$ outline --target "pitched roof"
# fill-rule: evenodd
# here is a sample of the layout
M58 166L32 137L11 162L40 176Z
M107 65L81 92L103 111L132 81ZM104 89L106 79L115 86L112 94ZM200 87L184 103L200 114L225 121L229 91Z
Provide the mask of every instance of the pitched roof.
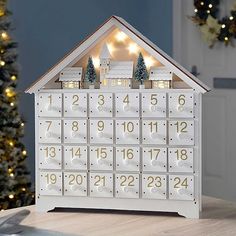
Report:
M60 73L61 70L68 66L71 66L87 51L100 39L112 29L116 26L118 28L126 34L132 39L140 46L142 47L162 64L166 66L191 87L199 92L204 93L211 89L175 61L133 27L123 19L117 16L111 16L107 21L102 24L97 30L83 41L60 61L47 72L32 84L25 92L29 93L33 93L38 91L48 82L53 78Z
M170 70L163 66L159 67L151 67L150 70L149 76L149 80L172 80L173 73Z
M102 59L108 59L112 58L107 45L106 42L103 46L101 51L100 54L99 58Z
M111 61L110 64L110 69L106 75L104 76L108 79L123 79L132 78L133 76L133 61Z

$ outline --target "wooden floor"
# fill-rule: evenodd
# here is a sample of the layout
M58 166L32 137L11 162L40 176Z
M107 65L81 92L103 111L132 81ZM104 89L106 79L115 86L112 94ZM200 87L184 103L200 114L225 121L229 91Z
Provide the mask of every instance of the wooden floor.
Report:
M207 197L203 197L203 209L202 218L199 220L194 220L186 219L176 214L162 213L139 213L139 214L132 212L99 212L97 211L93 212L89 211L41 213L35 212L35 206L30 206L24 209L30 209L31 213L21 224L38 228L44 229L76 235L103 236L114 236L118 235L127 236L144 236L148 235L153 236L155 235L160 236L236 236L236 203L232 203L217 199ZM0 213L0 217L19 210L19 209L5 211Z

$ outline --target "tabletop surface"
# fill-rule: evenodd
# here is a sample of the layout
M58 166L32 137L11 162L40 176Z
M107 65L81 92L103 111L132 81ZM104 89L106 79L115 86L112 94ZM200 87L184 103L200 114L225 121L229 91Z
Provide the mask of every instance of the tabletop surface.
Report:
M170 213L143 213L119 211L114 211L82 210L78 209L69 211L68 209L63 212L40 213L35 211L35 206L31 206L4 211L0 213L0 217L19 211L21 209L27 209L31 211L30 215L25 218L21 224L40 229L61 232L55 235L60 235L64 233L76 235L101 236L116 236L114 235L131 236L147 235L154 236L186 236L235 236L236 234L236 203L228 202L223 200L207 197L203 197L203 210L201 218L200 220L187 219L176 214Z

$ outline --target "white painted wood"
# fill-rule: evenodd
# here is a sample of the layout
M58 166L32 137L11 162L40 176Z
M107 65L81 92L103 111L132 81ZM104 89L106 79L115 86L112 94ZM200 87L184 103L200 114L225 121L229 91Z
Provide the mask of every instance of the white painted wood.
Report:
M200 95L194 93L194 118L183 119L188 122L195 121L194 130L194 136L195 144L189 147L194 148L194 155L193 164L195 168L195 172L191 174L186 171L177 173L175 172L170 173L167 168L167 155L168 149L176 146L168 143L159 145L155 144L141 142L141 138L145 132L150 136L149 130L142 131L142 123L139 119L142 113L142 94L146 94L150 98L150 93L158 94L158 91L168 99L170 93L192 94L193 90L176 90L172 89L162 90L154 89L147 90L143 89L133 90L127 89L122 91L118 91L121 97L125 97L128 93L139 97L137 107L139 111L139 117L136 117L136 113L133 117L117 117L114 109L111 118L93 117L90 121L99 121L100 119L105 122L114 121L113 136L117 138L117 134L123 140L121 145L114 139L110 144L105 141L102 143L91 143L89 137L87 137L87 143L80 145L77 141L65 142L64 136L70 134L71 127L65 129L64 124L69 121L86 121L85 117L61 117L61 141L59 145L62 147L62 167L58 169L40 169L38 163L36 165L36 179L37 209L41 211L45 211L55 207L71 207L92 208L115 209L138 210L163 211L174 211L187 217L192 218L198 218L200 209L201 197L201 144L200 146L201 122L200 116L201 108L201 104ZM171 200L169 196L169 180L171 175L183 178L187 176L194 179L194 183L179 192L174 189L175 196ZM123 130L116 127L116 122L122 125L125 122L132 122L139 125L137 129L134 125L134 134L130 140L126 134L121 134ZM75 93L75 91L59 89L53 90L42 90L39 94L60 94L64 97ZM83 148L83 153L81 150L79 157L75 156L81 161L79 166L72 163L73 158L69 148L79 148ZM152 159L150 156L145 157L144 151L148 152L151 148L160 148L160 159L156 162L153 161L157 155L153 153ZM90 107L88 102L90 94L97 95L97 90L75 90L78 95L82 94L87 97L87 111ZM124 147L127 151L131 148L136 152L134 156L125 151L125 158L117 156L117 150L121 151ZM96 153L91 154L90 149L105 148L109 153L104 155L104 149L99 151L99 159ZM39 133L37 124L36 126L36 151L39 147L39 142L38 138L43 132ZM160 122L164 117L154 117L145 118L146 121L156 121ZM166 123L175 122L175 118L170 118L167 111ZM114 107L117 93L113 92L112 97L112 107ZM42 118L38 118L39 114L36 108L36 124L41 122ZM82 182L79 176L76 182L75 177L81 174L86 174ZM88 121L87 133L90 137L91 129ZM42 120L46 119L57 121L58 118L46 117ZM54 177L50 178L51 174L57 175L57 180L54 184ZM186 148L186 145L179 143L180 148ZM158 176L161 177L161 185L159 190L159 180ZM55 143L46 142L50 146L55 145ZM194 193L194 199L189 193L189 191ZM147 168L140 172L146 163ZM36 105L38 102L38 94L36 94ZM35 158L40 159L38 151ZM151 177L144 181L143 177ZM164 102L168 108L168 101ZM87 160L83 159L87 153ZM138 140L131 144L133 139ZM153 177L155 182L151 183ZM121 165L117 169L117 164ZM61 114L65 114L63 110ZM72 152L76 153L76 149ZM85 165L86 161L89 165ZM91 168L91 163L94 164ZM133 156L134 158L128 159Z
M234 90L214 89L210 93L203 96L203 186L204 194L230 200L235 200L236 194L235 190L236 186L235 180L236 176L234 167L236 162L234 154L236 150L235 143L236 138L235 121L236 112L235 105L236 96ZM189 70L194 65L196 65L200 74L198 77L209 86L213 87L213 77L231 78L235 78L235 62L236 58L235 49L230 46L226 47L221 43L216 44L213 49L209 49L205 42L203 42L200 32L186 16L193 15L193 1L183 0L181 1L173 1L173 28L174 32L173 40L174 58ZM232 5L233 1L227 0L221 3L221 16L229 14L229 9Z
M82 67L67 67L65 68L60 72L59 81L81 81L82 77Z
M159 67L151 67L150 69L149 76L149 80L164 80L164 81L166 80L171 81L173 77L173 72L169 71L171 70L166 69L166 67L161 66Z

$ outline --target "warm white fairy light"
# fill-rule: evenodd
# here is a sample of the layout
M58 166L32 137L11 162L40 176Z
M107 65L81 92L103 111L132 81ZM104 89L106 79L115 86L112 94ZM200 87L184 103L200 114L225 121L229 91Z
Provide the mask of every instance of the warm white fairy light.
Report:
M14 81L18 78L14 75L12 75L11 78L12 81Z
M24 156L27 155L27 151L25 150L23 150L22 153Z
M8 34L6 32L2 32L1 35L1 36L3 40L7 40L8 38Z
M8 197L11 199L15 198L14 197L13 193L12 195L11 193Z
M24 127L24 123L22 121L21 126Z
M100 59L97 57L92 57L93 62L95 69L98 69L100 65Z
M130 43L128 47L129 53L132 54L137 54L139 50L139 49L138 45L134 43Z
M14 174L12 173L9 174L10 177L14 177Z
M5 61L1 60L0 61L0 65L3 66L5 65Z
M153 58L149 56L150 57L144 57L145 65L146 63L147 68L151 68L149 67L153 66L154 62Z
M198 11L198 9L194 9L194 12L197 13Z
M224 40L227 41L230 39L227 37L225 37Z
M124 32L120 31L116 34L115 38L116 36L117 41L121 42L126 41L124 40L128 37L127 36Z
M12 106L16 105L12 102L10 104L10 106L14 107Z
M11 147L15 146L14 145L14 142L10 140L9 142L8 142Z
M209 4L208 7L211 8L214 6L211 4Z
M204 4L204 2L199 3L203 6Z
M232 20L235 18L232 16L230 16L229 19Z
M115 50L115 48L113 44L111 43L107 43L107 46L110 53L112 55Z
M207 10L207 13L210 14L210 10Z
M224 25L223 23L221 27L224 29L226 27L225 23Z

